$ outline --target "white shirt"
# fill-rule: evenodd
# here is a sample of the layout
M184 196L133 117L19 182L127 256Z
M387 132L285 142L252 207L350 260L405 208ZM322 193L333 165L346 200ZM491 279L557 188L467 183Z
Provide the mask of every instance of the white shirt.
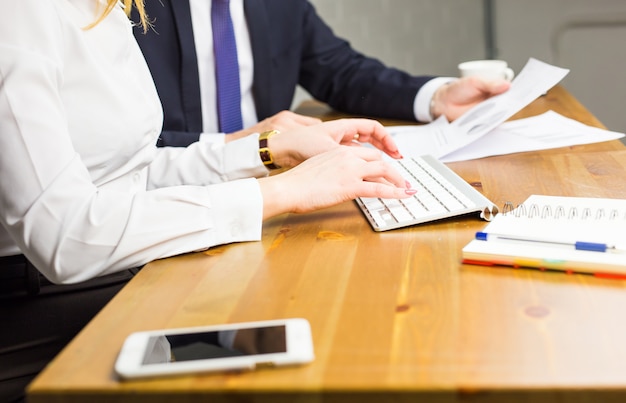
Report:
M129 20L119 7L94 29L84 29L98 13L95 0L0 0L0 228L0 256L24 253L46 277L55 282L78 282L100 275L144 264L155 259L206 248L218 244L261 239L262 199L256 179L233 180L266 175L267 171L258 157L258 136L252 136L223 145L195 144L186 148L159 148L155 146L162 122L162 111L150 74L132 34Z
M215 74L211 16L211 0L189 0L190 5L195 46L197 57L199 75L202 110L203 130L200 141L223 142L224 134L219 132L218 125L215 83ZM253 78L253 58L250 38L244 11L243 0L230 0L230 9L237 46L237 52L240 71L240 82L241 90L243 127L246 128L258 123L252 90ZM430 102L435 91L444 83L449 82L452 78L436 78L426 83L419 91L415 99L413 107L416 119L423 122L428 122L432 120L430 113Z
M223 133L219 133L217 112L215 66L211 18L211 0L189 0L190 5L199 76L203 127L203 134L200 138L204 141L223 141ZM243 0L230 0L230 9L237 46L237 53L240 73L241 107L243 125L244 129L258 123L252 90L254 69L251 43L244 11Z

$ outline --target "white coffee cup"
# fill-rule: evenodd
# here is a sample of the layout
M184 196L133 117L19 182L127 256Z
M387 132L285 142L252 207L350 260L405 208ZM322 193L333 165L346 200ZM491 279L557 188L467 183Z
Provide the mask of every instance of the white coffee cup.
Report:
M507 61L502 60L476 60L460 63L458 66L460 77L479 76L488 79L504 79L510 81L514 78L514 73L512 69L508 67Z

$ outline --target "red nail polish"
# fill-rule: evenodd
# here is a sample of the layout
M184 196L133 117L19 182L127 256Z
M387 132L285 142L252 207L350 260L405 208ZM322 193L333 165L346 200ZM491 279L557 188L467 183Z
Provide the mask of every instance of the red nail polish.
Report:
M415 195L417 192L417 190L413 189L406 189L405 192L406 194L411 195Z

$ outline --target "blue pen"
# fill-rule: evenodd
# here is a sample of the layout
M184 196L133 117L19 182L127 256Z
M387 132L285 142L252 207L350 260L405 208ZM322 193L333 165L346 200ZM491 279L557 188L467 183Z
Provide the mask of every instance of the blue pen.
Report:
M502 240L519 241L524 242L541 243L565 245L572 246L577 250L600 252L616 251L615 246L610 246L604 243L584 242L567 242L555 240L551 240L530 238L514 235L496 234L478 231L480 232L476 232L476 239L479 240L485 241L497 239Z

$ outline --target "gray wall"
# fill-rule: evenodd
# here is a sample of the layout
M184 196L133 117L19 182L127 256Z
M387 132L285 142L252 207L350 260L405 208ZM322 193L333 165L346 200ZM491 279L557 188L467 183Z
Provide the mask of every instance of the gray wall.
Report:
M456 65L461 61L485 57L484 24L482 0L310 0L320 15L333 29L337 35L349 40L353 47L361 52L379 59L388 65L402 69L414 74L457 75ZM296 105L309 95L300 90L293 105Z
M623 78L626 61L626 0L495 0L495 39L498 56L509 61L517 69L521 68L530 55L572 70L562 83L573 94L610 129L622 132L626 132L626 82Z
M349 40L355 48L388 64L416 74L456 75L456 65L461 61L488 57L492 51L493 56L506 59L517 72L531 56L573 70L562 83L611 130L626 131L626 80L622 79L626 58L626 0L490 0L493 5L494 48L486 39L485 0L311 0L320 14L339 35ZM294 106L309 95L299 90Z

